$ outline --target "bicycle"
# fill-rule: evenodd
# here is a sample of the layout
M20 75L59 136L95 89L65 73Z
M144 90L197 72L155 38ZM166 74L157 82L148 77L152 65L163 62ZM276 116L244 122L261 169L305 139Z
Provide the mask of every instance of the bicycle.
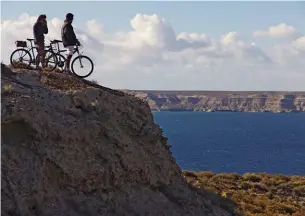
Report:
M26 40L30 42L30 47L28 46L26 41L16 41L15 43L17 47L17 49L11 53L10 60L11 65L15 68L18 68L18 64L20 66L24 66L25 69L28 69L33 63L36 67L37 65L37 58L35 58L34 50L38 51L37 50L37 47L33 45L32 41L34 41L34 39L31 39L27 38ZM22 55L19 55L19 57L17 61L13 59L14 55L21 51L21 52L26 54ZM26 63L22 62L24 61L28 63ZM19 59L19 63L18 61ZM22 48L19 48L20 47ZM27 56L29 57L26 57Z
M60 53L62 52L66 52L66 50L60 50L59 43L63 41L57 40L56 39L50 41L50 45L45 47L45 48L48 48L43 51L47 52L49 52L52 54L48 56L45 61L46 65L45 66L50 70L48 71L52 71L54 70L58 67L63 68L65 64L66 60L64 56ZM41 53L38 53L36 57L36 59L40 57ZM54 66L49 66L49 63L54 63ZM53 48L53 44L57 45L57 48ZM49 61L52 59L53 59L53 62Z
M72 57L76 52L77 54L77 56L72 60L71 65L71 72L75 75L80 78L85 78L91 75L94 69L94 65L92 60L87 56L83 55L83 52L80 52L79 49L80 45L76 45L73 52ZM84 68L83 60L88 60L91 67L90 71L84 75L79 75L75 70L75 64L76 64L78 60L80 64L80 68ZM66 58L59 53L65 50L59 50L59 48L58 49L59 51L57 52L60 54L53 54L56 55L60 55L63 60L64 58L64 62L66 62ZM48 63L51 56L44 62ZM56 56L56 61L58 61L57 58ZM55 64L58 65L58 62ZM60 40L59 42L61 42ZM59 45L57 46L59 47Z

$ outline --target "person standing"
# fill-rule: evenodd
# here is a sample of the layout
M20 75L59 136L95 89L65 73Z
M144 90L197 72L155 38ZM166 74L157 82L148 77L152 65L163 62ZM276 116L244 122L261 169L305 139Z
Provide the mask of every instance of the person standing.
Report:
M72 24L74 17L75 16L71 13L67 13L69 14L66 14L66 18L62 27L61 31L61 35L64 47L67 48L67 54L65 69L66 72L70 72L70 62L73 54L74 48L75 44L76 45L80 46L81 45L75 34Z
M40 54L37 57L37 63L36 65L38 69L39 67L40 62L41 62L43 69L45 66L45 50L44 52L45 46L45 38L44 34L48 34L48 29L47 22L46 18L47 18L45 14L40 14L36 22L33 27L34 40L35 46L36 44L38 54Z

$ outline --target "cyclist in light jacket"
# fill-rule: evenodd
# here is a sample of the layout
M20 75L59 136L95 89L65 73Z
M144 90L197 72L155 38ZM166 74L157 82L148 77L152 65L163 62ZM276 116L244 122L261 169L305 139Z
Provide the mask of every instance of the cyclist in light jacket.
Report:
M64 47L67 48L67 54L65 71L68 72L70 72L70 63L73 53L75 44L76 45L80 46L80 43L75 34L74 31L72 24L74 16L72 13L68 13L64 22L64 24L61 30L61 35Z

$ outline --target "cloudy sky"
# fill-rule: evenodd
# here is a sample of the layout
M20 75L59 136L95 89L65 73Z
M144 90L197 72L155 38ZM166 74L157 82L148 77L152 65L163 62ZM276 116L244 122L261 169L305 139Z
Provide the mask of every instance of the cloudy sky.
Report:
M2 2L1 27L1 57L4 63L8 63L11 52L15 49L14 41L32 37L32 26L40 13L45 13L48 17L49 32L46 42L50 39L60 39L60 30L66 13L71 12L75 14L75 20L74 25L77 35L84 46L83 52L92 58L95 64L95 71L88 79L97 80L100 84L113 88L130 89L213 90L272 90L305 91L305 2L74 2L53 2Z

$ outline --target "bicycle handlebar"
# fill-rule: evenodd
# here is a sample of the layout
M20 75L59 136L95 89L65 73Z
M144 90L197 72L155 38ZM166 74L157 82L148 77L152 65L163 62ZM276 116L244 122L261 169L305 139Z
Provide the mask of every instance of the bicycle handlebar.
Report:
M79 44L74 45L79 49L82 49L83 47L83 45L81 44L77 45Z

